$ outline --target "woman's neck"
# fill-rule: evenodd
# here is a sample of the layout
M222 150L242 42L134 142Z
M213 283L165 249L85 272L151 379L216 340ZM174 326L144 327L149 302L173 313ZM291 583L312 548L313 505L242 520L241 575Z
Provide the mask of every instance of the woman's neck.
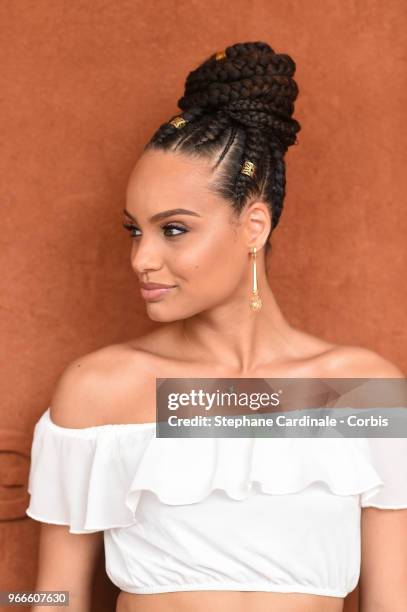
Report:
M180 341L184 340L188 345L200 354L201 358L213 363L218 363L226 368L241 374L248 372L255 369L281 355L289 352L294 330L284 318L268 283L263 282L260 291L263 307L257 312L251 310L249 304L250 294L246 299L239 297L230 302L226 303L183 320L179 321Z

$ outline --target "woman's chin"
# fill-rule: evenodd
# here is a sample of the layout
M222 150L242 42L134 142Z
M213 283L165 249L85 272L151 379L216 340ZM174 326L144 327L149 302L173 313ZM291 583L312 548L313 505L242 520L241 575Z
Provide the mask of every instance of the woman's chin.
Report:
M165 323L170 323L190 318L199 313L202 312L202 308L192 311L187 309L183 310L173 308L162 301L157 301L155 302L150 302L146 304L146 311L149 318L153 321Z
M167 305L165 308L162 302L149 302L146 306L146 311L149 318L154 321L161 322L172 322L182 318L170 310Z

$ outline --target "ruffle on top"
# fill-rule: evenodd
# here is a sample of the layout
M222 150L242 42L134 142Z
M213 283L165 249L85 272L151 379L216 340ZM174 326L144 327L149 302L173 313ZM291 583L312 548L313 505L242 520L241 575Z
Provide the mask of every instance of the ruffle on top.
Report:
M263 494L278 495L297 493L313 483L320 482L334 495L360 495L360 506L407 507L407 439L350 438L156 438L156 423L102 425L80 429L61 427L52 422L48 407L35 425L28 488L31 497L27 515L42 522L69 525L71 533L84 533L129 526L137 521L137 507L143 491L151 491L162 503L173 505L198 503L218 488L232 499L241 501L248 496L253 487L258 487Z

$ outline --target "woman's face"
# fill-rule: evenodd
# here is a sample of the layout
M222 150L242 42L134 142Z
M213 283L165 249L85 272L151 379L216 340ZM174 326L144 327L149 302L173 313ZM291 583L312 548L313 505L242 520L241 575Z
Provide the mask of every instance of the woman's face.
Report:
M262 234L267 236L269 219L266 206L262 203L253 211L255 219L245 223L235 217L230 204L210 190L209 186L214 177L209 160L193 158L169 151L151 150L141 155L130 177L126 197L126 209L131 217L125 214L124 221L132 233L131 263L140 283L158 283L172 286L161 295L144 294L148 316L153 320L165 322L187 318L218 305L239 299L247 303L250 291L250 260L248 245L256 243L256 236L263 226ZM166 212L182 208L185 212Z

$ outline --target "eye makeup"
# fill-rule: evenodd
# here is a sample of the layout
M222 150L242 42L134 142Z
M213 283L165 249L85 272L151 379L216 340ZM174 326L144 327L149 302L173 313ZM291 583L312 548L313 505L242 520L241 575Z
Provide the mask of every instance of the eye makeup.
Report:
M168 223L161 226L164 231L164 236L171 238L181 235L190 231L183 226L173 223ZM140 236L142 234L136 234L133 232L139 232L138 227L132 222L126 218L122 221L122 225L124 229L130 232L131 236L135 238ZM168 231L176 231L176 233L172 233L168 234L166 232Z

